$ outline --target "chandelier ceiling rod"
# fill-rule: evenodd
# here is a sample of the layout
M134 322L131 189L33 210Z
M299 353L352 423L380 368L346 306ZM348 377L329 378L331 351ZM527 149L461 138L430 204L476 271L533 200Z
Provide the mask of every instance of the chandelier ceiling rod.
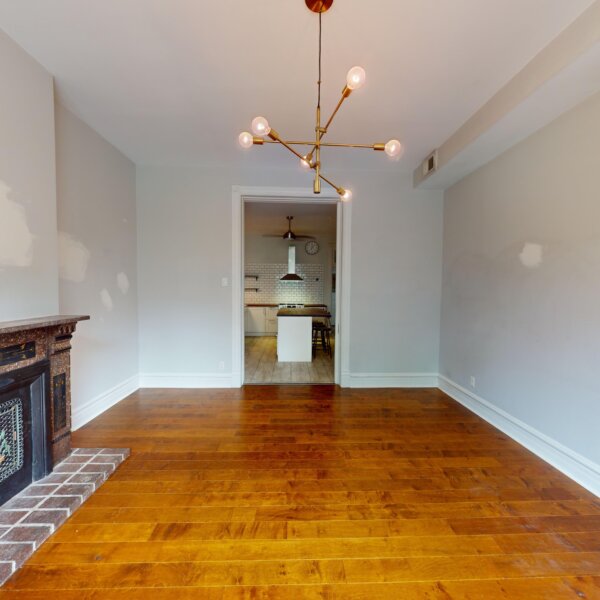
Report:
M254 135L245 131L239 135L239 142L242 147L248 148L254 145L262 145L266 143L280 144L300 159L301 165L316 172L313 185L313 192L318 195L321 190L321 179L334 188L343 200L349 200L352 196L351 191L336 185L321 173L321 147L327 147L371 149L377 151L384 151L391 157L399 157L402 147L398 140L393 139L386 143L362 144L328 143L322 141L343 103L351 94L355 90L361 88L366 78L365 70L358 66L351 68L347 74L346 83L340 99L324 127L321 126L321 95L322 73L322 13L326 12L333 4L333 0L305 0L307 7L319 15L318 70L316 120L314 142L304 141L289 141L283 140L277 131L270 127L268 121L263 117L256 117L252 122L252 130ZM291 146L312 146L311 150L305 155L300 154Z

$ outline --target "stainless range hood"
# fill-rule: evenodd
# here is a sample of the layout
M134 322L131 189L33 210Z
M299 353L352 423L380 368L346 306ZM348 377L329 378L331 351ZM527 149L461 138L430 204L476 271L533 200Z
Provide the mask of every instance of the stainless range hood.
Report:
M296 274L296 248L294 245L290 245L288 251L288 273L281 278L280 281L303 281L302 277Z

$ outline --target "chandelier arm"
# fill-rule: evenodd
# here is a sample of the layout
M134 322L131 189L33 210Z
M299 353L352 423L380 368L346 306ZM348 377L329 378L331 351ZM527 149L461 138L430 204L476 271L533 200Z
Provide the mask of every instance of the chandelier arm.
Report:
M268 143L278 143L286 148L295 155L302 160L304 160L304 157L286 142L280 138L279 134L271 128L269 135L274 142L270 142L266 140L264 140Z
M341 143L323 142L319 145L327 147L348 148L379 150L384 150L385 144L381 143L371 144L351 144ZM290 146L296 145L307 146L315 145L313 141L303 141L291 140L293 141L286 140L285 143ZM266 140L261 143L272 144L281 143L278 141Z
M345 99L349 96L351 91L349 88L345 87L341 97L332 114L331 115L324 128L323 135L328 131L328 129L337 113L341 107Z
M338 192L340 195L344 192L343 188L340 187L324 176L320 173L319 172L319 177Z

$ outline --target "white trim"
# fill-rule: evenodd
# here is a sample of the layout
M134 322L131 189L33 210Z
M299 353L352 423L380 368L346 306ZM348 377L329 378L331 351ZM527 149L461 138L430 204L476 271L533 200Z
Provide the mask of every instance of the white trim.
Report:
M342 387L361 388L438 388L438 375L435 373L357 373L343 372L342 377Z
M338 203L338 228L337 232L338 262L336 269L337 285L341 292L336 294L336 344L335 369L335 384L342 384L342 370L349 365L350 343L349 328L350 292L351 202L340 202L337 193L332 189L325 189L319 197L315 197L311 188L291 188L266 186L232 186L232 351L232 364L231 387L242 387L244 377L244 329L243 266L244 262L243 251L243 201L276 202Z
M139 388L186 388L191 389L214 388L229 388L233 387L232 382L233 375L229 373L142 373L139 379L140 383Z
M600 466L518 419L444 376L439 375L439 387L445 393L528 449L542 459L596 495L600 496Z
M352 214L350 202L339 202L337 216L337 230L336 293L335 343L340 352L335 351L334 362L335 383L345 388L343 373L349 371L350 365L350 314L351 304L350 300L351 270L351 230Z
M78 429L111 407L139 389L139 376L136 374L92 399L81 406L75 408L72 413L72 429L73 431Z
M232 343L232 378L231 383L232 387L239 387L243 386L244 354L244 348L240 341L240 331L244 329L244 317L243 312L244 308L243 289L243 244L242 197L244 188L239 186L232 186L232 275L231 279L232 295Z

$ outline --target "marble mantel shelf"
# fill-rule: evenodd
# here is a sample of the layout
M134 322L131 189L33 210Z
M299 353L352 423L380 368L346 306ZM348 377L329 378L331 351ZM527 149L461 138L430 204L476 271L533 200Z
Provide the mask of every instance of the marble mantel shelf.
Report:
M48 316L4 322L0 322L0 335L36 329L52 327L58 326L66 324L90 319L89 315L57 315L55 316Z

